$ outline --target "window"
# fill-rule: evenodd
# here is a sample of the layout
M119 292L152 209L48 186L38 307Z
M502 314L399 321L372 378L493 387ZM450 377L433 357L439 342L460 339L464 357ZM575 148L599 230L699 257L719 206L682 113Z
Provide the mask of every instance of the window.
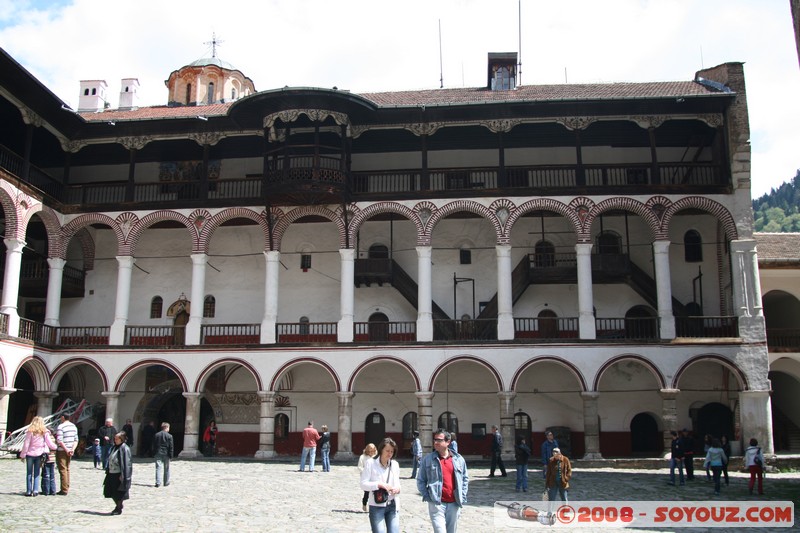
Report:
M702 247L702 239L698 231L690 230L684 234L684 246L685 262L702 262L703 258Z
M368 255L369 259L389 259L389 252L388 248L384 245L380 244L374 244L369 248Z
M87 87L84 91L84 95L89 95L89 90Z
M274 419L274 432L275 440L285 440L288 438L289 430L289 418L286 414L282 413L278 413Z
M161 318L163 310L163 298L159 296L154 296L151 301L150 314L150 318L153 319Z
M306 316L302 316L299 320L299 334L304 335L308 335L310 331L309 324L309 318Z
M622 249L621 238L615 233L607 231L600 234L597 238L597 245L599 254L622 254Z
M448 411L441 414L438 419L438 423L437 427L446 429L448 432L458 434L458 420L456 416L451 412Z
M417 419L417 412L410 411L404 415L402 421L403 439L410 442L413 438L413 431L418 430Z
M191 102L192 84L188 83L186 87L186 95L185 99L187 105Z
M305 272L307 272L311 267L311 255L309 254L302 254L301 257L301 269Z
M93 96L96 95L96 88L92 88L91 93Z
M214 83L212 82L211 81L208 85L207 103L211 105L214 101Z
M211 318L215 317L215 297L210 295L205 297L203 307L203 317L207 318Z
M513 67L507 66L499 66L495 71L495 75L492 81L492 90L510 90L515 88L515 77Z
M231 90L231 99L234 100L236 99L236 90L237 89L233 88Z
M471 264L471 250L462 249L458 252L460 252L460 264Z

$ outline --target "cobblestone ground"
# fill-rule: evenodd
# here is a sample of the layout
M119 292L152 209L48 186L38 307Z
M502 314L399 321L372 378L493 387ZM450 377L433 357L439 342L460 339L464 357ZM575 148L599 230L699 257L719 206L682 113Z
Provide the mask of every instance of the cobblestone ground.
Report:
M0 532L81 532L110 530L125 531L213 532L268 531L369 532L368 515L362 511L357 468L352 465L333 464L331 473L299 473L297 463L226 459L202 460L172 460L172 484L168 487L154 488L154 466L151 460L136 459L130 500L126 501L122 516L110 516L114 503L102 497L102 471L93 469L91 461L77 460L72 463L72 486L68 496L25 497L25 466L20 460L0 458ZM748 496L746 474L733 472L729 488L724 486L720 497L714 498L712 484L705 481L704 471L685 487L667 486L667 470L582 469L577 465L569 494L571 501L611 500L699 502L721 500L747 500L800 501L800 473L770 474L765 481L765 497ZM459 532L503 531L494 520L493 504L497 500L536 501L543 486L540 470L531 470L528 494L515 493L513 470L507 478L487 478L487 464L469 464L471 480L468 505L464 508L459 525ZM413 479L402 479L400 514L401 530L407 532L431 531L426 505L422 503ZM401 475L409 476L409 464L401 462ZM537 523L524 523L526 529L548 528ZM684 532L709 530L683 528Z

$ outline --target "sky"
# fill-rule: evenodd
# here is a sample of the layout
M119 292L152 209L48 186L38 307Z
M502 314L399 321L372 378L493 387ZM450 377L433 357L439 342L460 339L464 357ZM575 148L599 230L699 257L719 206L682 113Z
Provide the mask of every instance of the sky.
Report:
M167 104L166 80L171 72L199 58L210 57L212 35L220 41L215 54L250 77L259 91L284 87L336 87L356 93L439 88L474 87L486 85L488 52L521 52L521 83L525 85L563 83L596 83L692 80L696 71L727 62L744 62L751 135L753 197L758 197L794 177L800 166L800 69L788 0L402 0L241 0L234 2L199 0L0 0L0 46L67 104L77 109L80 80L107 80L113 108L117 106L121 78L136 77L140 83L140 106Z

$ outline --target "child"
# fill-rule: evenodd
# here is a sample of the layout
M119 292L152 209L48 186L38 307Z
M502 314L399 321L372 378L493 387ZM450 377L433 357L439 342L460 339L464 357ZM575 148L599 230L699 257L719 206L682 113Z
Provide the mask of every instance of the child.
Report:
M369 442L365 448L362 455L360 456L358 464L358 468L360 473L364 470L367 460L374 458L377 454L377 449L375 445ZM364 512L368 512L368 508L367 504L369 497L369 491L364 491L362 499L362 509Z
M93 454L94 466L95 470L100 465L102 465L102 457L101 459L102 449L100 443L100 438L95 438L92 448Z
M42 467L42 495L56 495L55 466L55 450L49 450L47 454L47 458ZM55 440L55 436L51 430L51 436L54 442Z

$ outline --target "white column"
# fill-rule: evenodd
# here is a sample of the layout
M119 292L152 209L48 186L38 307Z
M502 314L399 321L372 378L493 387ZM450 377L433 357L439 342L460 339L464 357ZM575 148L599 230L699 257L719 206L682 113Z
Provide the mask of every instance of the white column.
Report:
M255 459L269 459L275 457L274 440L274 402L276 391L258 391L257 394L259 398L260 404L259 435L259 448L255 454Z
M46 302L45 323L47 326L59 327L61 291L63 280L63 272L66 260L59 258L48 258L49 272Z
M676 335L675 322L672 306L671 279L669 257L670 240L655 240L653 244L655 274L657 291L657 296L658 314L660 321L660 339L674 339Z
M432 294L432 265L431 261L432 253L432 246L418 246L416 248L418 259L418 301L417 332L417 341L433 341Z
M278 288L280 261L280 251L268 251L264 253L266 262L265 277L265 290L264 315L261 326L260 341L263 344L276 344L276 327L278 307L278 299L279 293Z
M591 254L592 244L586 243L578 243L576 246L576 252L578 283L579 330L581 339L596 339L596 327L593 304L593 296Z
M770 390L749 390L740 392L740 414L742 438L746 447L751 438L756 438L764 454L774 455L772 424Z
M677 389L660 389L660 393L662 400L663 443L663 450L662 457L665 457L671 453L671 431L678 431L677 414L677 397L680 391Z
M200 345L201 333L204 307L205 291L205 279L207 258L207 254L191 254L192 266L192 275L190 317L186 326L185 345Z
M335 392L338 399L338 418L337 449L333 459L340 460L351 461L357 456L353 454L352 447L352 399L354 396L354 392Z
M4 278L4 283L2 293L2 305L0 305L0 313L8 314L8 334L11 336L18 336L19 330L18 298L20 278L22 251L26 243L20 239L7 238L4 241L6 248L6 256Z
M121 394L119 392L107 391L102 391L101 394L106 400L106 413L105 418L111 418L114 423L119 423L118 408L119 398ZM119 428L123 427L120 423Z
M497 393L500 401L500 429L503 440L503 448L501 452L506 455L510 454L514 455L515 439L514 400L516 392L502 391Z
M762 305L760 284L754 240L734 240L730 242L732 269L732 289L734 300L734 312L738 315L739 335L747 342L766 342L766 331Z
M9 397L13 392L17 392L15 388L0 387L0 445L5 441L7 427Z
M132 268L135 262L135 258L131 256L117 256L118 266L116 295L115 316L114 321L110 329L110 334L109 345L123 345L125 341L125 329L127 325L129 308L131 286Z
M37 391L32 394L37 398L37 415L45 418L53 414L53 399L57 397L59 393L48 391Z
M338 342L352 342L354 337L354 294L355 290L354 279L354 269L355 249L340 249L339 251L341 258L341 273L340 304L341 314L337 329L337 338Z
M435 394L434 392L425 391L414 393L418 400L418 422L421 444L424 450L429 451L433 449L433 427L432 400Z
M496 245L497 274L497 307L498 311L497 318L497 330L498 340L513 340L515 335L513 311L512 277L511 256L511 245Z
M595 392L582 392L581 396L583 400L583 409L584 431L585 451L584 460L591 460L602 459L599 449L599 426L598 405L599 393Z
M186 408L184 430L184 440L183 449L178 456L182 458L194 458L203 456L199 449L199 435L201 394L194 392L185 392L182 394L186 399Z

